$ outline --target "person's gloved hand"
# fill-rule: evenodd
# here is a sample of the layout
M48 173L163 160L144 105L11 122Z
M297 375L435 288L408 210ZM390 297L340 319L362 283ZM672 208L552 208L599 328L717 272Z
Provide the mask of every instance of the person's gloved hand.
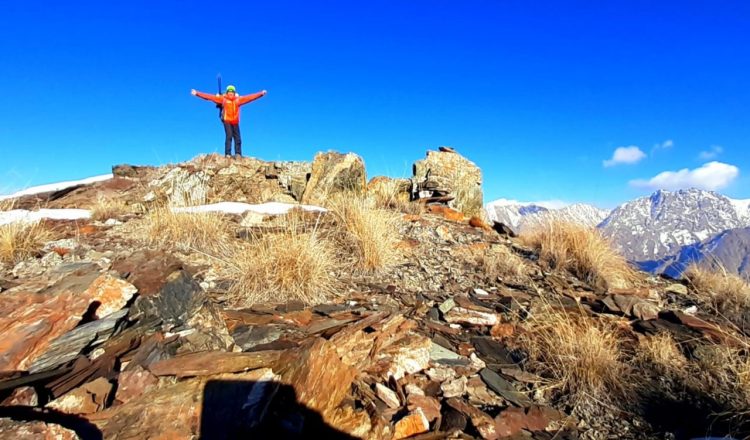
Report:
M267 93L267 90L262 90L262 92L261 92L264 97Z
M191 89L191 95L195 96L197 93L197 92L195 89Z

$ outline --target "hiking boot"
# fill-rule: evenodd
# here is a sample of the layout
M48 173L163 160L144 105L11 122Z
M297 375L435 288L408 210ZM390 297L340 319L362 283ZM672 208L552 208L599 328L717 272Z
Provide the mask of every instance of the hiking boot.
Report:
M242 156L241 154L235 154L234 157L235 159L239 159L243 157Z

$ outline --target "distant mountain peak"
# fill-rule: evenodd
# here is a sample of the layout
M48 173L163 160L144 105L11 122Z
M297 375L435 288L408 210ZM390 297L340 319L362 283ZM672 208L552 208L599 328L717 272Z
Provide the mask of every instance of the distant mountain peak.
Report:
M674 191L659 190L646 197L642 197L626 203L616 208L600 226L604 235L611 239L625 256L634 261L645 261L656 260L675 253L683 247L704 240L713 235L725 230L747 226L750 216L742 213L750 210L743 211L744 201L736 201L712 191L691 188Z
M528 203L519 202L506 199L501 199L486 204L486 210L490 219L507 225L518 232L529 229L550 221L563 221L593 227L597 226L610 212L585 203L578 203L557 208L549 208L544 202Z

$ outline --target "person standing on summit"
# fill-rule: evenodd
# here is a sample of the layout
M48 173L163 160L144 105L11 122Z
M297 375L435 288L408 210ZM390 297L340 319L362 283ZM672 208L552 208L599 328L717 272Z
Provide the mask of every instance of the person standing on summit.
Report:
M232 85L228 85L224 95L218 94L214 95L197 91L194 89L190 90L192 95L211 101L217 104L221 105L221 118L223 122L225 133L225 156L230 157L232 140L234 139L235 158L242 157L241 143L242 144L239 125L240 107L243 105L265 96L268 92L265 90L254 94L243 96L239 96L236 92L236 88Z

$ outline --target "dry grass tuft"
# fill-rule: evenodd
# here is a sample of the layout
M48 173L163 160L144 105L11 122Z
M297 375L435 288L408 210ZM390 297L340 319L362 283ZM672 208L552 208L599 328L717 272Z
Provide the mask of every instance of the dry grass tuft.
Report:
M749 319L746 315L750 314L750 284L738 276L729 273L723 269L712 271L692 264L683 275L689 280L699 301L710 306L727 319L741 327L745 327L745 321Z
M530 367L552 380L552 387L558 389L563 396L567 396L573 406L591 409L596 408L600 402L629 401L633 391L631 369L625 362L617 330L613 325L582 315L575 315L547 306L538 312L525 326L525 332L521 339L530 356Z
M529 267L526 261L521 257L516 254L506 246L495 246L478 254L477 259L480 266L485 274L492 280L499 278L518 283L522 282L528 279Z
M10 211L10 210L14 209L15 205L15 199L4 199L0 200L0 212Z
M189 212L183 213L174 212L168 207L160 207L149 212L145 218L145 225L141 230L144 241L152 245L173 246L180 250L185 251L193 249L216 252L224 251L230 238L230 225L227 219L222 214L214 213L193 213Z
M639 344L639 349L635 357L636 364L645 369L654 368L658 374L677 378L685 377L687 369L687 360L674 339L669 333L660 333L650 337L644 337Z
M333 243L321 236L316 227L307 228L297 223L299 217L290 216L284 232L269 234L258 237L252 242L239 248L231 255L230 260L234 265L229 269L232 276L238 280L230 295L237 306L247 306L261 302L271 302L275 303L298 300L308 304L315 304L327 301L336 292L337 282L335 271L339 268Z
M356 268L369 272L375 272L388 269L398 262L398 253L396 246L398 241L397 216L393 212L376 208L371 200L354 196L341 195L330 199L329 208L340 230L335 234L342 248L346 250L353 257Z
M410 201L408 190L408 181L404 179L394 179L386 178L370 184L368 187L367 197L372 199L375 208L395 211L408 214L422 214L425 210L425 205L416 201Z
M635 271L620 254L615 251L607 240L597 230L573 224L561 222L550 222L521 236L522 241L538 250L542 262L551 268L556 269L566 270L580 279L600 288L619 288L631 286L636 279Z
M125 202L120 199L112 198L98 197L95 205L91 209L91 219L99 221L105 221L112 218L116 218L130 212L130 209Z
M54 238L52 233L48 227L42 222L32 222L30 223L18 221L0 226L0 263L9 264L16 263L26 258L34 255L40 250L44 243L50 241Z
M703 345L696 348L694 355L697 359L693 374L694 378L691 382L692 386L713 397L718 401L728 403L733 409L735 414L750 415L750 356L749 347L730 347L719 345Z

